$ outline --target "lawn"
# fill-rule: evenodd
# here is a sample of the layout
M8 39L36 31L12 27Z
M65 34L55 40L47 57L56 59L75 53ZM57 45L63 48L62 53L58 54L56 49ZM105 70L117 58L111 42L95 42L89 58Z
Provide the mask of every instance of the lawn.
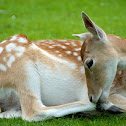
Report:
M58 118L54 118L50 120L46 120L42 122L33 122L23 121L23 120L19 118L20 119L0 119L0 126L41 126L39 125L44 126L125 126L126 124L126 116L122 115L112 115L103 113L103 114L99 116L99 115L97 116L93 116L86 118L81 117L81 118L76 117L72 116L72 118L70 118L66 116L67 117Z
M83 25L81 17L81 11L85 11L92 19L95 23L99 25L106 33L113 34L126 38L126 1L124 0L61 0L63 1L57 0L4 0L0 0L0 41L1 41L15 34L20 33L26 34L30 40L49 39L77 39L71 36L74 33L78 33L87 32ZM95 126L93 125L100 126L104 126L111 125L109 126L122 125L126 125L126 115L117 115L103 114L99 115L91 116L91 118L82 118L74 117L70 118L66 117L52 119L41 122L31 122L24 121L20 119L0 119L0 125L2 126L12 125L19 126L28 125L33 126L31 125L39 126L37 125L50 126L80 126L85 125L90 126L88 125Z

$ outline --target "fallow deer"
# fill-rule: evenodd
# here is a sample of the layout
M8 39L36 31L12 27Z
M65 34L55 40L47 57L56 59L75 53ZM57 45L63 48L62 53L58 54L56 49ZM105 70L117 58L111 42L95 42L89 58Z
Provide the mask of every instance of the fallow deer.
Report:
M13 36L5 40L0 43L0 106L4 112L0 113L0 118L6 117L7 118L17 117L21 117L26 120L31 121L38 121L54 117L59 117L70 114L79 112L92 111L99 107L102 109L118 113L122 112L126 109L125 86L125 75L124 71L119 71L112 86L112 83L116 73L117 67L123 67L125 66L122 55L124 54L125 50L124 46L125 44L125 39L112 35L106 35L103 30L102 30L92 22L90 18L82 11L82 17L85 23L85 27L90 33L79 34L73 35L84 40L84 42L76 40L40 40L33 42L28 39L25 35L19 34ZM122 58L122 62L119 63L118 55Z

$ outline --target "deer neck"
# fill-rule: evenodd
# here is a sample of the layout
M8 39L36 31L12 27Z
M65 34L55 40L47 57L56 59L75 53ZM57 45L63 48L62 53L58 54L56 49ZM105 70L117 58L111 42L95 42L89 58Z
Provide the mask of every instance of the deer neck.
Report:
M111 41L113 45L113 46L115 49L117 53L118 63L118 69L122 70L126 70L126 39L122 38L118 36L112 35L109 35L109 38L111 36Z

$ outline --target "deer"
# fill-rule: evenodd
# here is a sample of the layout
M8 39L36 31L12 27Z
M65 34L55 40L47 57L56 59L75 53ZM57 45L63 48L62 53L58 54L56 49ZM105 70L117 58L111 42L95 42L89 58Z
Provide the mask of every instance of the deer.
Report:
M2 110L0 114L0 118L7 118L20 117L24 120L31 121L41 121L45 119L49 119L53 117L60 117L71 114L81 112L90 112L98 110L102 111L103 110L108 111L114 113L122 113L126 111L126 89L125 78L126 74L124 70L125 68L125 39L118 37L114 35L108 35L91 20L85 12L82 12L82 18L86 28L90 33L74 34L72 35L83 40L84 41L74 40L63 40L59 39L55 40L44 40L30 41L26 35L21 34L17 34L5 40L0 43L0 106Z

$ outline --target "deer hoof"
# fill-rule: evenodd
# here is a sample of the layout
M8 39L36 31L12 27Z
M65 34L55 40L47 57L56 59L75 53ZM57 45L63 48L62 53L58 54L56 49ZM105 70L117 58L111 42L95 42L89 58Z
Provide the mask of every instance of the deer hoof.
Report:
M116 105L112 105L107 111L112 114L118 114L126 112L126 111L120 108L115 106Z

